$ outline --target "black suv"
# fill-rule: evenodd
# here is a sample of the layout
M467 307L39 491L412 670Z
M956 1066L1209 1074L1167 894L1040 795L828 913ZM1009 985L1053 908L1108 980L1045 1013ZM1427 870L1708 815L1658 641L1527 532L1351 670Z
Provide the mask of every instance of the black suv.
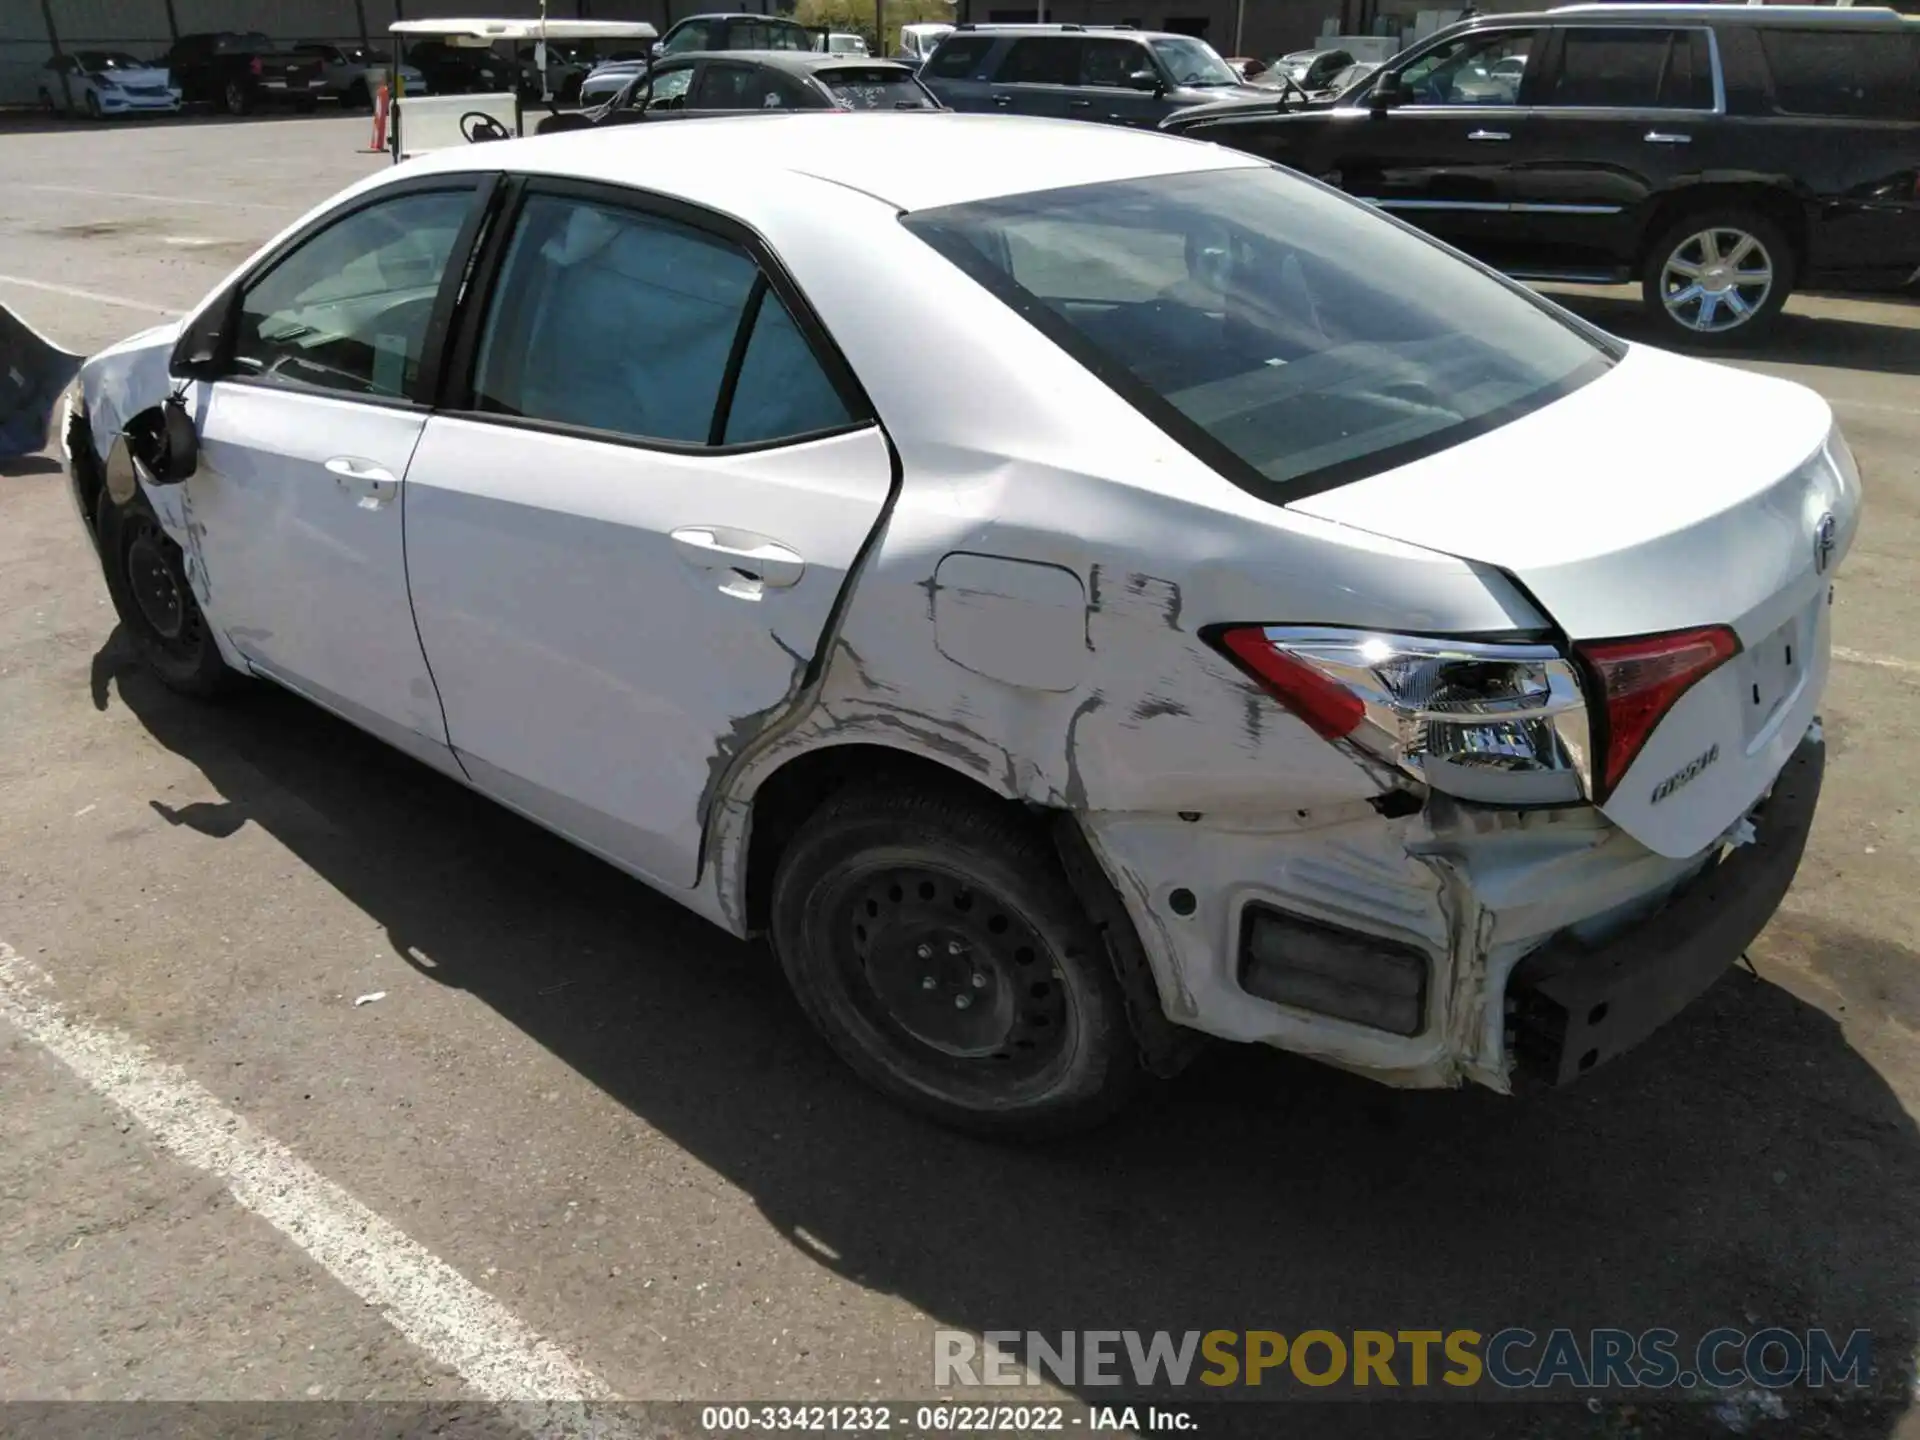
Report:
M921 69L920 78L947 106L955 110L1045 116L1152 127L1183 108L1202 103L1235 100L1274 102L1272 89L1249 86L1203 41L1184 35L1133 31L1130 27L1032 25L962 25L944 37Z
M1479 17L1450 28L1396 59L1331 109L1285 113L1276 105L1203 107L1170 119L1163 128L1276 160L1368 200L1518 278L1602 283L1641 282L1646 306L1670 342L1745 343L1775 319L1791 288L1884 289L1908 285L1920 266L1920 25L1888 9L1707 5L1573 5L1547 13Z

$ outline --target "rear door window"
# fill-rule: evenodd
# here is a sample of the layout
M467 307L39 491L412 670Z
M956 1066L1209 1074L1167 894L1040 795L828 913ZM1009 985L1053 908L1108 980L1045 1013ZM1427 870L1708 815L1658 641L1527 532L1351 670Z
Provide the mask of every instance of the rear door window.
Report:
M712 110L741 110L759 108L765 93L762 74L755 66L709 62L703 68L699 82L687 104L689 109Z
M1073 85L1076 79L1076 43L1064 37L1031 37L1016 41L1009 49L995 78L999 84L1020 84Z
M483 330L474 383L476 410L672 446L759 443L795 438L848 424L851 415L808 342L747 252L702 230L621 206L539 192L529 197L509 246Z
M979 63L988 55L994 43L991 37L968 36L950 38L940 45L926 63L926 71L929 76L946 79L964 79L972 76Z
M1885 120L1920 120L1920 36L1900 33L1827 30L1801 30L1761 27L1758 33L1771 75L1775 105L1782 113L1822 117Z
M1702 37L1679 29L1597 28L1565 30L1557 70L1545 87L1542 103L1556 107L1626 109L1712 109L1712 80Z

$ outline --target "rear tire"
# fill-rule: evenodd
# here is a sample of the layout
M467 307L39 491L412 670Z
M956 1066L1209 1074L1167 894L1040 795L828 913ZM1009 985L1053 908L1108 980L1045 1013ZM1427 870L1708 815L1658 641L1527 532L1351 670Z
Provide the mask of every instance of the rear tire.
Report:
M1109 1118L1132 1094L1142 1073L1123 998L1099 933L1081 908L1046 841L1017 815L959 794L861 787L832 797L803 826L783 853L774 882L771 910L773 944L804 1012L842 1059L878 1090L950 1127L1001 1137L1039 1137L1082 1130Z
M85 107L88 118L94 121L104 120L104 113L98 95L89 88L86 96Z
M230 80L224 85L223 98L225 111L230 115L238 117L248 114L252 107L252 97L247 88L239 80Z
M353 82L342 94L342 102L343 108L358 110L368 110L372 108L372 97L365 79L360 79Z
M95 504L95 530L110 599L142 662L167 688L195 697L212 697L236 687L242 677L226 665L186 576L184 555L165 533L143 495L124 506L116 504L103 487Z
M1724 348L1757 342L1774 325L1795 281L1796 257L1782 226L1757 211L1719 207L1697 209L1679 217L1651 246L1642 273L1643 304L1660 333L1661 342L1681 348Z
M48 116L54 116L60 113L51 93L42 88L38 93L38 103L41 110Z

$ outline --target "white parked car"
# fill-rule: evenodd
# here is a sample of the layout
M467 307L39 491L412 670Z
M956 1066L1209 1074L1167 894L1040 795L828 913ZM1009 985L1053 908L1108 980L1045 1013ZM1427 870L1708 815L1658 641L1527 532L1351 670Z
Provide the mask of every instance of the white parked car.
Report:
M67 426L74 484L122 623L160 679L195 694L253 675L276 681L622 867L735 935L768 934L807 1016L869 1082L949 1122L988 1131L1064 1128L1106 1115L1145 1073L1175 1070L1197 1032L1300 1052L1402 1086L1507 1085L1520 1067L1568 1080L1639 1041L1714 981L1765 923L1793 878L1821 783L1831 588L1860 516L1861 481L1825 402L1798 385L1623 344L1356 201L1233 151L1125 129L996 117L873 114L734 118L451 149L367 179L281 233L182 322L141 333L87 361Z
M893 57L918 66L925 63L941 40L956 28L953 24L940 22L906 24L901 27L899 46Z
M816 35L814 49L834 54L862 56L869 54L867 41L858 34L843 32L833 32Z
M135 113L179 113L182 105L182 91L172 83L167 66L140 60L125 52L88 50L53 56L42 68L38 82L38 102L47 113L88 116L95 119Z

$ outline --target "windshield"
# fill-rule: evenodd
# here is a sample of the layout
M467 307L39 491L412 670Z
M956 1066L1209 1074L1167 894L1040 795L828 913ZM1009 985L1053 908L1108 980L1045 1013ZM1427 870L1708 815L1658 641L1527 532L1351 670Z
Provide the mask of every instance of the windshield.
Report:
M1159 37L1148 42L1175 85L1187 86L1239 85L1239 79L1221 57L1202 41L1185 37Z
M1613 352L1536 298L1457 259L1432 242L1354 202L1264 165L1087 186L927 211L906 217L905 225L1023 314L1209 463L1254 488L1278 484L1288 499L1408 462L1540 408L1604 371Z
M942 108L932 95L911 74L891 69L834 68L820 73L817 78L829 90L839 108L850 110L926 110Z

